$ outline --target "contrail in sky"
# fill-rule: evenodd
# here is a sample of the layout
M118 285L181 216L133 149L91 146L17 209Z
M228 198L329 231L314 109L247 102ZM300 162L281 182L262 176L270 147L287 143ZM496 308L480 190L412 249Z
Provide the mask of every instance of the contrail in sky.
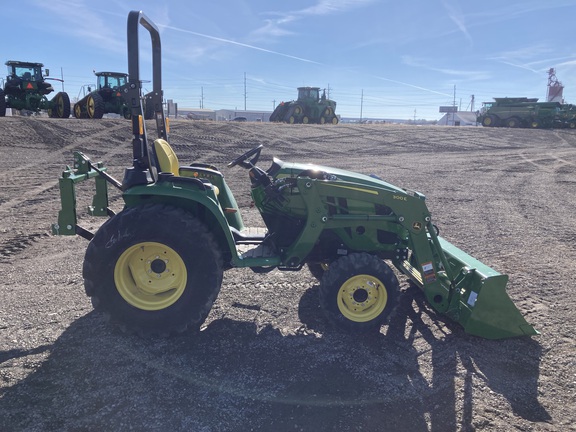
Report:
M230 44L252 49L268 53L285 57L312 64L323 65L322 63L278 52L247 44L242 43L227 39L220 38L191 31L171 26L163 25L158 25L160 27L194 35L212 40Z
M320 65L325 65L325 64L311 60L263 48L231 40L208 35L188 30L166 25L157 25L161 27L179 32L190 34L212 40L225 43L243 47L288 58L308 63ZM440 92L403 82L378 76L373 76L373 78L391 82L429 92L444 96L450 96L449 94Z

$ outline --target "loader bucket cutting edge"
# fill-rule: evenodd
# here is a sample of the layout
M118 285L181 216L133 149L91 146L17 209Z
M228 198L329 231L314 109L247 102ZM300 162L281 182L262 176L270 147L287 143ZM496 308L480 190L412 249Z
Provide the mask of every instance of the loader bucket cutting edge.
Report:
M524 318L506 292L506 282L507 278L497 277L491 277L483 282L481 290L472 308L472 312L462 324L467 333L489 339L500 339L521 336L537 335L539 334Z
M445 240L439 237L440 244L451 265L456 266L456 272L462 269L469 271L468 275L469 279L462 288L463 293L458 303L457 311L447 311L448 315L461 324L467 333L489 339L500 339L521 336L538 335L539 333L527 322L506 292L506 287L508 276L500 274Z

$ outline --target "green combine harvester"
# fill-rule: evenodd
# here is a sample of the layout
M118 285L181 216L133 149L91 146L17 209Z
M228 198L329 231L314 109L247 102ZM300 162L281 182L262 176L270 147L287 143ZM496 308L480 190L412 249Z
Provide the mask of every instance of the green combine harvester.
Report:
M503 98L494 98L494 102L484 102L476 121L486 127L532 128L576 128L576 106L569 104L563 104L559 102L538 102L538 98L530 98L524 97L510 98L507 97Z
M440 237L421 193L392 185L379 178L330 167L285 161L275 158L267 170L257 166L263 146L256 147L233 159L227 166L246 169L251 182L251 194L266 228L246 228L236 201L221 172L215 166L197 163L181 165L170 144L162 104L160 35L156 26L142 12L132 11L128 17L128 52L129 74L127 101L131 109L133 161L120 182L109 175L105 166L80 152L74 153L74 167L65 169L59 181L62 208L52 229L55 235L79 235L89 240L83 267L86 292L95 307L123 329L143 335L167 335L199 328L206 318L220 290L224 271L233 268L249 268L258 273L301 270L306 266L320 281L320 303L328 321L340 328L355 333L377 331L387 321L399 298L399 283L392 266L419 287L434 310L456 321L470 334L492 339L539 334L525 320L506 292L507 277L475 259ZM152 101L157 137L149 146L144 114L139 63L138 29L141 24L150 33L152 45L153 83ZM95 194L88 213L109 218L94 234L79 225L76 204L76 184L95 179ZM108 193L109 184L123 192L124 208L116 214L109 208Z

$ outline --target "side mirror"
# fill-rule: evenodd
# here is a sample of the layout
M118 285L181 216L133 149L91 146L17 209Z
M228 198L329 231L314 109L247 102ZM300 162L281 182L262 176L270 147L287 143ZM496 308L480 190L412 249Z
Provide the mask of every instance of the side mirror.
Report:
M49 69L45 69L45 76L49 76Z

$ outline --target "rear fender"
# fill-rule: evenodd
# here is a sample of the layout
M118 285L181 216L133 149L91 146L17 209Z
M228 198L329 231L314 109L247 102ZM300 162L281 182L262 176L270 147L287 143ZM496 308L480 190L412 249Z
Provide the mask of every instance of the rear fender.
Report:
M181 166L178 173L183 177L189 177L201 179L208 181L217 188L217 199L229 225L240 231L244 230L244 226L238 206L233 194L220 171L215 167L209 165L197 164L193 164L189 166Z
M161 181L153 184L136 186L124 192L123 197L127 207L153 202L172 205L184 209L201 221L214 236L227 260L232 259L236 253L235 242L230 229L230 225L219 203L214 189L210 187L205 188L168 181Z

